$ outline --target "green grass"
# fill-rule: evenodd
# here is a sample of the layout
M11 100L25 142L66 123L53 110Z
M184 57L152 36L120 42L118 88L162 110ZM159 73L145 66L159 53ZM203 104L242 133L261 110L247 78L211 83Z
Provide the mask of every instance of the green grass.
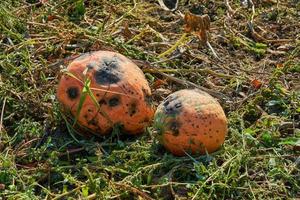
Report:
M229 1L231 8L237 12L230 18L227 17L227 9L224 1L219 0L197 6L196 1L180 1L179 10L183 13L190 9L210 16L211 20L210 43L222 61L216 60L210 49L200 43L195 36L188 34L177 50L161 60L158 56L169 49L179 40L183 33L183 19L177 14L162 10L155 1L63 0L59 1L49 0L44 4L34 0L15 1L9 0L0 2L0 199L295 199L300 198L300 159L299 155L300 137L300 41L299 10L300 4L292 0L276 3L256 3L253 23L256 31L265 40L259 41L249 32L248 23L251 18L252 10L241 6L238 1ZM198 156L174 157L161 146L154 137L154 130L149 126L142 136L129 137L116 130L109 136L103 138L95 137L86 138L71 132L62 115L56 97L56 88L61 72L61 64L65 67L69 59L82 53L102 49L108 49L117 51L138 62L145 71L152 86L157 79L164 79L173 73L177 79L168 80L168 85L160 86L166 91L174 91L188 87L193 87L193 83L225 96L220 100L229 120L229 131L225 143L220 150L210 155ZM166 95L153 88L155 104L159 103ZM262 88L256 88L250 83L255 78L262 82ZM124 31L127 24L131 34ZM155 70L149 70L148 64Z

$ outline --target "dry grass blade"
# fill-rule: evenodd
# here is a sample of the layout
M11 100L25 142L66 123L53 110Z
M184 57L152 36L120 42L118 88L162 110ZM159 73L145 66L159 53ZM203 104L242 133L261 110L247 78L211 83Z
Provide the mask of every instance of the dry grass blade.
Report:
M2 131L3 128L4 130L3 123L4 111L6 103L6 98L4 98L4 99L1 111L0 120L0 134ZM0 138L0 143L1 141L1 136Z

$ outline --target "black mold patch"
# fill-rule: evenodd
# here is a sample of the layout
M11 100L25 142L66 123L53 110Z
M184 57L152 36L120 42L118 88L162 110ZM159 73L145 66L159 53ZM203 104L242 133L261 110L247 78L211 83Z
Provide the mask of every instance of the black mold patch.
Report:
M169 127L169 128L173 133L174 136L178 136L179 134L179 129L181 126L181 125L178 121L174 120L175 121L171 121Z
M112 98L108 100L108 104L110 107L114 107L119 105L120 103L120 97L119 96L116 96L112 97Z
M131 117L135 114L137 113L137 105L135 102L131 104L130 103L128 112L130 116Z
M67 91L68 97L72 100L76 99L79 95L79 89L76 87L71 87L67 89Z
M97 83L99 84L106 85L118 83L121 80L122 76L119 70L119 61L115 55L114 57L110 58L103 58L103 59L98 67L99 67L96 71L94 76Z
M100 99L98 103L99 103L100 107L102 105L107 105L107 103L105 99Z
M121 79L119 74L108 68L102 68L104 69L100 69L95 72L95 79L98 84L100 84L105 85L118 83L120 80Z
M167 100L166 98L163 104L165 113L165 114L170 115L175 115L179 114L182 110L182 104L181 100L179 100L177 96L172 96L172 95L168 97L167 96Z

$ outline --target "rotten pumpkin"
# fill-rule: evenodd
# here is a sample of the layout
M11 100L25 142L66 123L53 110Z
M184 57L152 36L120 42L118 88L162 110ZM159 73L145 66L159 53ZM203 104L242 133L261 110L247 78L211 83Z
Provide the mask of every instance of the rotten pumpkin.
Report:
M141 133L151 120L154 114L154 110L151 104L151 91L148 83L141 69L128 58L116 52L104 51L98 51L89 53L82 55L70 63L67 68L67 72L62 76L58 85L57 93L58 101L62 104L63 112L70 113L73 118L75 118L79 125L93 133L100 135L109 134L114 126L119 125L123 126L123 131L129 134L136 134ZM92 93L86 96L81 103L84 85L86 80L90 80L89 89Z
M224 112L220 104L210 95L200 90L196 90L184 89L171 94L159 105L154 116L154 127L158 140L168 151L177 156L183 156L187 154L202 154L214 152L223 144L227 133L227 120Z

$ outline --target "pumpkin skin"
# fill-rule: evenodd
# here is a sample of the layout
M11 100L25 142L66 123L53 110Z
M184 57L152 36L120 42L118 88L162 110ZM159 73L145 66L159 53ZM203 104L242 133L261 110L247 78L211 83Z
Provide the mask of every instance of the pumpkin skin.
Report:
M125 132L129 134L140 134L152 119L154 114L154 110L150 101L151 95L151 91L147 81L141 69L130 60L124 56L118 53L107 51L97 51L84 54L71 62L67 68L68 72L74 74L71 76L67 73L62 76L58 85L57 93L58 101L62 104L63 112L68 112L74 117L76 114L85 80L87 77L90 81L90 88L94 96L98 102L98 107L94 102L91 96L87 95L84 102L77 121L80 126L86 128L91 132L100 135L104 135L110 133L114 125L121 124Z
M210 153L216 151L224 142L227 131L227 120L224 112L220 104L210 95L202 91L185 89L186 90L181 90L171 94L159 105L154 116L154 127L156 130L158 139L168 151L177 156L183 156L187 153L192 154L205 154L206 152Z

